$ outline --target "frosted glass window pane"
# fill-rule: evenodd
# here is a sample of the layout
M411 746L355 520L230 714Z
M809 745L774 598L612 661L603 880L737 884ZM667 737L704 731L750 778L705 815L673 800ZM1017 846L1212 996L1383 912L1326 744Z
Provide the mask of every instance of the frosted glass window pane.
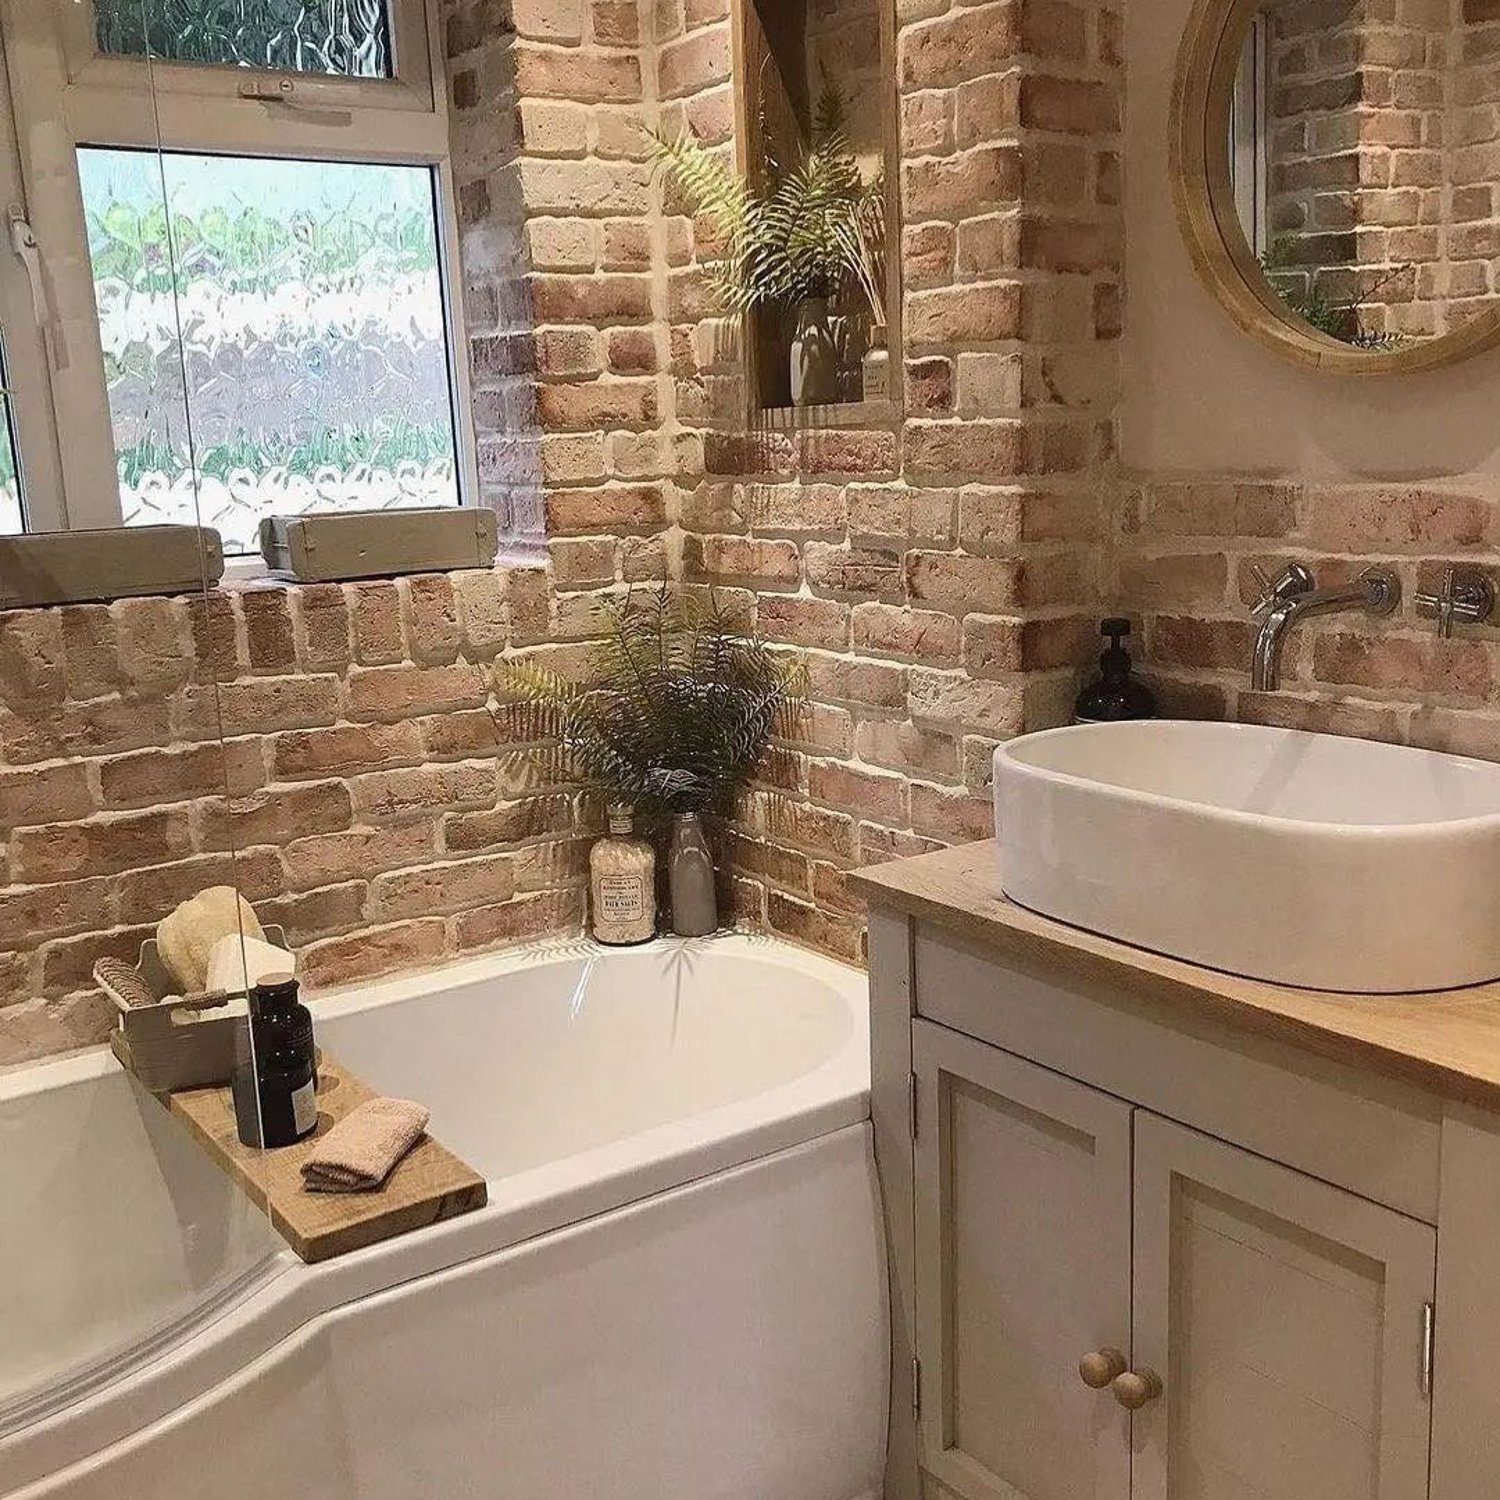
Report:
M389 20L384 0L95 0L97 44L103 53L190 62L357 77L385 78L391 75Z
M0 534L15 534L25 530L18 455L7 375L3 358L3 339L0 339Z
M255 553L264 515L458 504L453 416L432 173L425 167L233 157L152 153L86 148L78 153L125 523L198 522L219 528L229 554Z

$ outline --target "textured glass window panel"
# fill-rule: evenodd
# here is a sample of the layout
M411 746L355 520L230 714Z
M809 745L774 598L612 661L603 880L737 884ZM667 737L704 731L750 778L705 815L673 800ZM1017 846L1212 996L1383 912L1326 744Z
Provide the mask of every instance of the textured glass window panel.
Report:
M106 54L152 57L163 60L370 78L391 76L390 26L385 0L95 0L97 45Z
M128 525L197 520L220 529L228 554L257 553L259 521L266 515L457 504L456 451L432 173L426 167L164 154L84 148L79 157L124 520Z
M24 512L22 502L19 452L14 429L14 413L9 391L8 373L4 362L3 331L0 331L0 534L15 534L25 530Z

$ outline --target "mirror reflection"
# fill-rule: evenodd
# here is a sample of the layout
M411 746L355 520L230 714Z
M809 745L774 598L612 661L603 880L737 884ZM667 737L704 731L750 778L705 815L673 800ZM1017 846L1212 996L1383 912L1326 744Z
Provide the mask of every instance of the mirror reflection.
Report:
M1500 9L1484 0L1282 0L1256 12L1244 41L1229 106L1229 172L1237 218L1267 283L1298 321L1352 348L1387 354L1455 332L1497 297L1494 260L1500 236L1495 214L1500 172Z

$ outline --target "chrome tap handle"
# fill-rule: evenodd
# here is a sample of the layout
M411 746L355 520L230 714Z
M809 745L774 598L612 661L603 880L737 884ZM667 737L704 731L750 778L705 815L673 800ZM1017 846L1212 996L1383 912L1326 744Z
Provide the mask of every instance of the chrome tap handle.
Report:
M1420 591L1414 596L1418 615L1435 617L1439 635L1443 639L1451 638L1454 621L1470 624L1482 623L1490 617L1495 605L1495 588L1488 576L1480 570L1449 565L1446 569L1441 589L1436 593Z
M1266 615L1278 605L1290 599L1313 590L1315 581L1311 571L1302 563L1292 562L1273 582L1258 564L1251 564L1251 569L1262 590L1261 596L1251 607L1252 615Z

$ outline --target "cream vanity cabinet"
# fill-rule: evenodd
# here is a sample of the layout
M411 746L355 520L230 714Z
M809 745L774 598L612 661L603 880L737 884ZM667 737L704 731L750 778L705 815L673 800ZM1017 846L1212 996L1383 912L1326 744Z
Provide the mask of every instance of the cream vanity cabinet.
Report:
M873 1113L887 1216L894 1313L889 1500L1494 1500L1500 1494L1500 1114L1450 1096L1483 1093L1420 1057L1385 1053L1369 1037L1321 1030L1315 1019L1338 1017L1336 997L1265 988L1151 957L1005 907L973 851L946 851L858 877L871 903ZM1401 1027L1422 1015L1417 1001L1357 999L1361 1027L1392 1049ZM1463 991L1465 1025L1492 1003L1496 1102L1500 1104L1500 995Z

